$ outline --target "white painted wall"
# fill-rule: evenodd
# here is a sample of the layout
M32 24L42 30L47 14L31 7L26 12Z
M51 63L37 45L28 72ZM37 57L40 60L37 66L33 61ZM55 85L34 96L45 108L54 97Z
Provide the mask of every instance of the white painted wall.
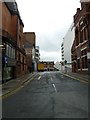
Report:
M72 23L65 36L63 39L64 47L64 60L67 60L67 63L71 63L71 48L75 37L74 26L73 28L74 24L75 23Z

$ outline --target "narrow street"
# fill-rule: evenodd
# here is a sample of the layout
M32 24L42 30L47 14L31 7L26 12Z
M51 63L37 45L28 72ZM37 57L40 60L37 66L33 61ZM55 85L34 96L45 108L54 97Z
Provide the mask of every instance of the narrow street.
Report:
M14 94L4 99L3 98L2 106L3 118L88 118L88 84L72 79L64 76L60 74L60 72L56 71L58 72L39 72L35 78L35 79L30 82L17 92Z

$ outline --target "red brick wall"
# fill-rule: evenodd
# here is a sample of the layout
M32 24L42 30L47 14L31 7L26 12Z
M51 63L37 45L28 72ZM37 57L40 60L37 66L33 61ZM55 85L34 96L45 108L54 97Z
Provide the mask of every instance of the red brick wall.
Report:
M0 30L2 27L2 2L0 2Z
M34 32L24 32L24 36L25 40L31 43L31 44L35 44L36 40L36 37Z
M11 18L11 27L12 25L11 30L11 34L16 40L17 38L17 19L18 19L17 15L13 15Z
M6 6L4 2L2 2L2 29L8 32L9 33L11 33L11 14Z
M18 19L17 15L11 15L11 14L4 2L2 2L2 29L9 33L14 39L16 39L17 33L17 17Z

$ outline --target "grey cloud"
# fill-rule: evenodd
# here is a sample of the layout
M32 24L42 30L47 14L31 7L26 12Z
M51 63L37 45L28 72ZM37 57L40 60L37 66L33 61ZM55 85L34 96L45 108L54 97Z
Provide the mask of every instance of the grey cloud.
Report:
M56 52L60 51L60 47L62 40L64 34L63 33L61 30L57 30L57 31L52 32L54 33L41 34L36 37L39 39L36 39L37 43L40 47L40 50L43 50L49 52L55 52L56 50Z

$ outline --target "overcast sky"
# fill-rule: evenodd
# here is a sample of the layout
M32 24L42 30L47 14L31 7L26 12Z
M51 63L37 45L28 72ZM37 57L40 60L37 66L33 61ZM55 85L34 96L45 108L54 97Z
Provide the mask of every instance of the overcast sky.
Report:
M48 60L61 61L61 47L60 47L64 36L65 36L66 33L73 21L73 16L76 12L76 10L79 6L80 8L80 0L16 0L17 4L18 4L18 8L20 12L21 17L24 23L24 32L35 32L36 34L36 46L37 44L40 48L40 56L41 60Z

